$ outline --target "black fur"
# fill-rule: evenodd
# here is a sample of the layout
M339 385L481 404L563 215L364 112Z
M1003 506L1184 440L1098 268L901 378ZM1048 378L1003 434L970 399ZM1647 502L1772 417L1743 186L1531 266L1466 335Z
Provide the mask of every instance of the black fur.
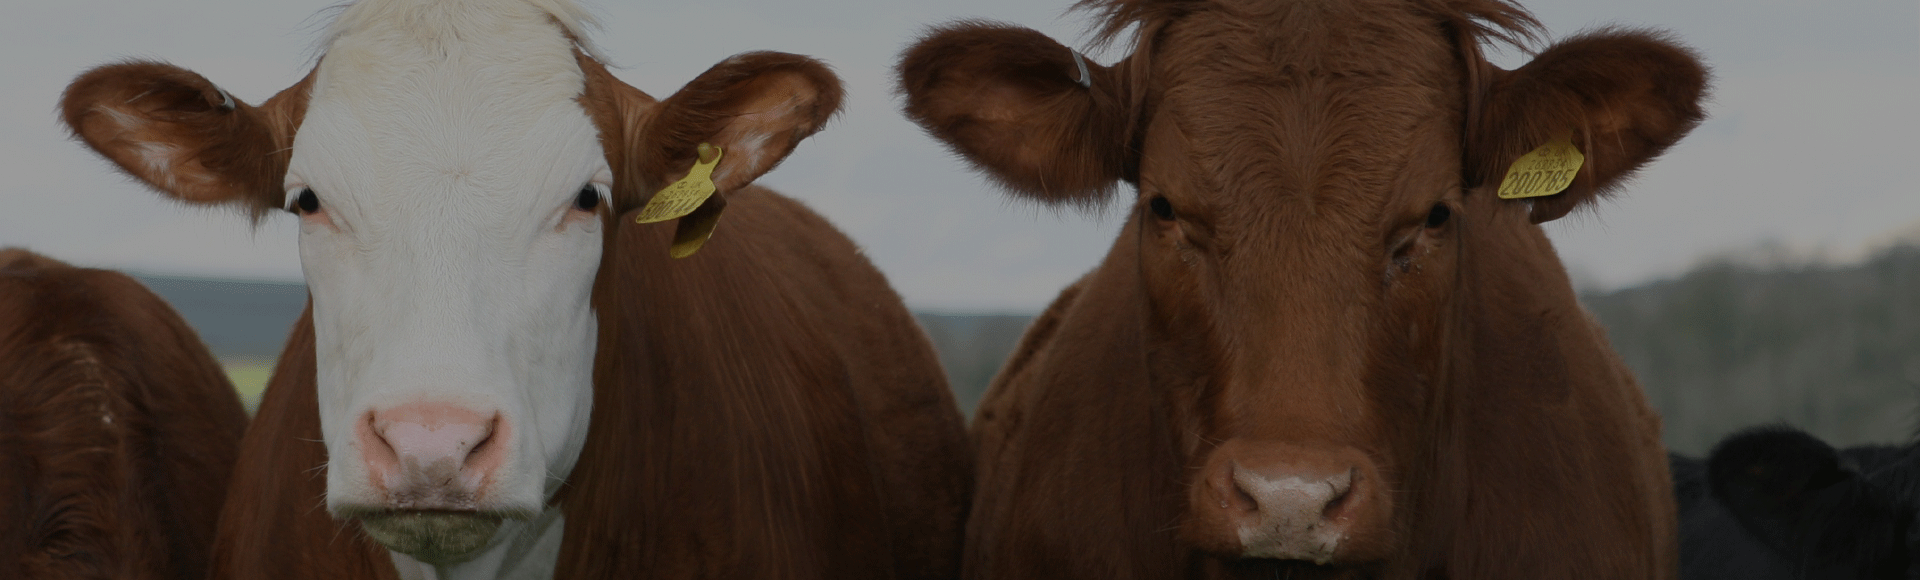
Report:
M1670 456L1681 520L1683 578L1698 580L1745 578L1820 579L1877 579L1920 578L1913 556L1916 552L1915 521L1920 506L1920 443L1903 446L1870 445L1838 450L1806 433L1787 426L1762 426L1743 431L1722 441L1705 462L1674 455Z

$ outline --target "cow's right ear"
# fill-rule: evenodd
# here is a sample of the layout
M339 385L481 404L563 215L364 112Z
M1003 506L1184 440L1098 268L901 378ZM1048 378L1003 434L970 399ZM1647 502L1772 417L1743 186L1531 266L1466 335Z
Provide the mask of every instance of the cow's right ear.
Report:
M966 20L936 28L905 52L896 70L905 114L968 161L1014 193L1049 203L1091 203L1103 200L1121 179L1133 180L1129 150L1128 86L1120 71L1090 62L1078 53L1035 30L1004 24Z
M134 177L163 194L184 201L201 204L237 204L257 217L279 206L293 135L302 114L311 76L257 108L238 100L200 75L172 65L142 60L97 67L79 76L65 91L61 104L62 117L74 136Z

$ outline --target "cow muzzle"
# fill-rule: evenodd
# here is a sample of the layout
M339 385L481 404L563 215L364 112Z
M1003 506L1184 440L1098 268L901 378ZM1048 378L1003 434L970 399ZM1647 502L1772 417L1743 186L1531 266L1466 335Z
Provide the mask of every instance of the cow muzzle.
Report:
M450 564L464 561L487 546L506 519L502 515L477 511L459 512L410 510L402 511L397 510L364 514L358 518L367 535L391 551L401 553L430 564Z
M355 428L355 439L372 489L383 501L377 504L357 506L345 515L359 520L369 536L387 548L432 563L456 562L486 546L507 517L521 516L485 509L491 484L505 462L510 434L509 427L498 412L441 403L413 403L368 412Z
M1308 561L1321 565L1365 561L1382 556L1392 508L1389 492L1375 465L1364 452L1349 447L1304 445L1231 439L1212 451L1189 495L1191 519L1184 536L1203 550L1230 557Z

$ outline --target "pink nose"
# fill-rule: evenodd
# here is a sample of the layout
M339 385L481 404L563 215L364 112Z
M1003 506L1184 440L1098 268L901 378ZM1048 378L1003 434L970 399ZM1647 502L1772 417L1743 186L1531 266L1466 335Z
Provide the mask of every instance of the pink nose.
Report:
M1383 538L1392 504L1375 466L1367 456L1353 448L1308 446L1275 442L1256 442L1234 439L1216 448L1200 475L1203 479L1192 498L1200 536L1212 536L1212 548L1242 557L1304 560L1322 564L1366 558Z
M507 427L496 412L483 412L444 403L413 403L370 412L356 430L356 435L373 487L386 492L390 509L471 510L493 474L504 461Z

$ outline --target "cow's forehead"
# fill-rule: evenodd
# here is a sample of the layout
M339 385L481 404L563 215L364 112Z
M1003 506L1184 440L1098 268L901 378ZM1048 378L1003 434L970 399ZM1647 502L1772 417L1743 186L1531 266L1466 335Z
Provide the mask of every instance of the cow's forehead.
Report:
M385 213L402 199L440 192L502 202L452 206L520 215L547 196L567 194L602 161L595 131L578 99L586 87L573 39L550 11L526 2L510 2L440 3L409 7L417 11L437 9L461 14L354 13L369 3L355 4L339 21L316 74L305 122L295 142L293 178L314 182L335 206L354 214ZM485 11L463 10L468 4L498 4Z
M1370 223L1401 194L1431 194L1440 188L1406 184L1402 174L1440 160L1434 155L1449 150L1436 144L1457 141L1463 87L1457 54L1437 21L1406 10L1369 13L1304 2L1258 15L1265 21L1248 23L1249 14L1229 10L1197 13L1170 27L1154 46L1151 73L1160 92L1152 135L1176 131L1189 159L1178 170L1195 172L1208 191L1243 209L1227 215L1245 218L1262 217L1257 207L1294 199L1314 204L1317 216L1343 215Z
M570 2L529 0L471 0L459 2L408 2L364 0L350 5L331 26L315 97L328 90L343 99L372 102L406 100L425 95L436 102L511 109L578 97L585 81L575 58L575 50L594 51L579 37L588 22Z

